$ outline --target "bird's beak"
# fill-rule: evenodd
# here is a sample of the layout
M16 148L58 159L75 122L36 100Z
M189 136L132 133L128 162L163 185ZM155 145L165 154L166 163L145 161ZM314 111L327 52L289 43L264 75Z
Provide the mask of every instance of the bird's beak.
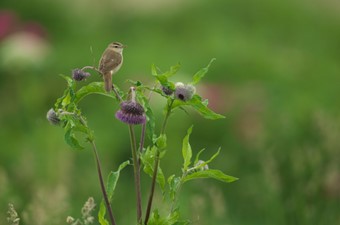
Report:
M121 46L124 48L125 48L129 47L126 45Z

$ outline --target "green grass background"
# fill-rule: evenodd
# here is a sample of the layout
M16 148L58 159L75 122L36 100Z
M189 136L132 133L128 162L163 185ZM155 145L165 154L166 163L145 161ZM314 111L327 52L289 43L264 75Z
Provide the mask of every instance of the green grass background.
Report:
M225 115L227 119L216 121L206 121L192 111L187 115L179 111L171 118L168 128L168 152L161 166L167 176L180 173L181 159L181 141L190 125L195 124L191 140L195 153L202 148L208 149L202 156L208 158L221 146L221 155L210 165L241 179L229 185L210 180L193 181L183 188L180 199L183 217L192 219L194 225L306 225L340 224L340 103L340 3L330 0L297 0L278 1L274 0L242 1L238 0L142 1L77 0L73 1L3 0L0 4L1 10L10 10L16 13L21 23L32 21L40 23L46 31L50 52L40 63L33 65L22 60L9 64L5 64L6 53L0 56L0 224L5 224L7 204L13 202L25 224L65 224L66 215L80 216L80 207L92 195L99 203L101 196L91 150L88 146L84 151L73 151L64 142L62 129L49 125L45 118L46 113L63 91L65 83L57 74L68 74L75 68L93 64L93 59L97 61L109 42L119 41L129 46L124 52L124 65L113 81L127 90L127 79L135 79L146 83L151 82L150 64L154 63L164 70L178 62L182 64L181 72L173 80L186 82L199 69L207 64L211 58L217 58L197 90L203 97L209 98L211 107L218 112ZM91 96L82 102L81 107L95 133L96 140L106 175L131 156L127 128L113 117L119 106L103 96ZM134 224L135 212L132 167L123 171L112 203L118 224ZM154 97L152 104L160 122L164 102ZM150 179L144 175L142 181L144 204ZM159 191L154 205L163 206ZM0 40L0 49L6 49L6 40ZM100 80L96 74L87 81Z

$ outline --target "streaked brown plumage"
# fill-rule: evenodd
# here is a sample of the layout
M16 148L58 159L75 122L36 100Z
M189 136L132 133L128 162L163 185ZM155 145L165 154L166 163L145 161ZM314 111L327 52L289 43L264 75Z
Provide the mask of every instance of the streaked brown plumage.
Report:
M123 54L122 54L124 46L120 43L118 42L114 42L110 44L109 45L103 53L99 63L99 70L102 73L105 85L105 90L109 93L112 89L112 75L116 73L120 68L123 62Z

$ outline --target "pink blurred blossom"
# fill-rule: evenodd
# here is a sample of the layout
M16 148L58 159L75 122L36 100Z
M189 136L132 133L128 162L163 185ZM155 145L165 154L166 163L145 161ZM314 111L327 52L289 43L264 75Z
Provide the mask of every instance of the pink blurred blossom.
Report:
M8 10L3 10L1 11L0 12L0 40L4 39L5 37L14 32L17 28L18 21L17 17L15 13Z

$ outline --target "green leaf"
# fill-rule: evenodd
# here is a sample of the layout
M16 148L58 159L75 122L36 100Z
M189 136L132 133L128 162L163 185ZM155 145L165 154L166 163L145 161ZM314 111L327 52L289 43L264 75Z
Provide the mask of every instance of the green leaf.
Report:
M67 76L61 74L60 76L67 81L67 87L64 92L62 97L58 98L55 104L55 108L57 109L61 108L60 109L66 110L69 104L73 102L75 96L74 91L75 87L75 83L74 80Z
M212 62L216 60L214 57L212 60L211 58L211 60L207 66L199 70L193 77L193 81L191 83L192 85L196 85L205 75L208 72L209 68L212 63Z
M98 220L101 225L109 225L109 222L105 219L106 209L104 201L102 199L100 206L100 208L98 214Z
M126 162L121 163L117 171L113 172L113 171L108 175L108 179L106 187L107 193L110 202L113 196L120 174L121 170L125 168L130 163L129 160L125 161ZM105 219L106 211L106 207L104 201L105 200L102 200L100 205L100 209L98 213L98 220L101 225L109 225L109 222Z
M163 85L167 85L168 81L167 77L161 74L162 75L157 75L155 76L156 78L161 84L161 85L165 86Z
M147 224L148 225L166 225L166 224L163 218L161 218L157 209L155 209L152 213L150 218Z
M64 137L67 144L72 148L76 150L80 150L84 149L84 147L80 145L79 141L77 140L75 136L74 132L75 131L71 128L67 130Z
M115 96L114 92L108 93L104 90L104 86L103 82L92 82L85 86L84 86L77 91L75 97L75 102L77 103L82 100L85 96L92 94L98 94L106 96L111 98L116 99L116 94Z
M211 162L219 155L221 148L219 148L217 152L208 160L207 161L203 161L203 163L202 163L197 166L196 165L199 159L198 156L199 158L199 154L197 155L194 165L195 165L195 169L199 169L202 168Z
M136 88L140 87L144 87L144 86L141 81L136 81L129 79L126 81L132 84L132 85L138 87Z
M66 80L68 84L68 87L72 87L71 88L75 86L75 82L74 81L71 77L61 74L58 76L60 76Z
M155 143L158 149L161 150L165 149L167 145L167 138L165 134L161 134L157 139L156 137Z
M151 106L150 108L149 99L143 94L139 94L138 97L144 107L145 111L145 114L147 118L146 129L146 133L148 138L152 141L155 134L155 118Z
M68 90L66 96L62 99L61 104L64 109L72 102L72 97L70 92L72 91L69 89Z
M210 109L208 108L207 103L208 103L207 100L202 101L201 97L199 95L195 94L191 99L187 101L183 101L175 99L172 107L173 109L176 108L180 108L184 106L190 106L194 109L206 119L210 119L212 120L225 118L224 116L216 113Z
M187 104L194 108L195 110L201 114L204 118L213 120L217 119L226 118L222 115L218 114L214 112L210 109L207 106L204 101L202 103L201 98L199 95L194 95L192 99L187 102Z
M221 148L219 148L217 152L207 161L205 163L207 164L211 162L219 155Z
M197 154L195 158L194 165L196 165L198 163L199 159L199 157L201 154L205 149L206 148L204 148L200 150Z
M178 188L180 184L181 180L181 178L179 177L175 177L175 175L171 175L168 179L169 191L169 196L172 201L174 201L176 197Z
M188 167L189 166L191 162L192 152L191 146L189 142L190 135L192 131L193 126L191 126L187 131L187 135L184 137L182 145L182 154L184 161L183 166L183 170L186 171L187 171Z
M178 71L180 67L180 65L179 63L174 66L171 66L169 71L166 72L162 74L159 74L158 75L156 66L153 63L152 68L152 75L156 77L156 78L160 83L161 85L171 89L174 90L175 88L175 86L173 82L168 81L168 78L176 74Z
M223 182L228 183L238 180L238 178L224 174L222 171L219 170L209 169L208 170L198 171L187 175L183 180L183 182L184 182L195 179L206 178L210 178L218 180Z
M170 67L170 70L164 73L163 75L167 77L168 78L176 74L180 68L182 66L180 65L182 64L178 63L175 65Z
M154 168L154 164L156 155L158 150L156 146L152 146L154 147L148 147L145 151L141 156L141 160L142 160L144 166L143 168L144 172L150 176L151 177L153 176ZM162 170L160 166L160 163L158 163L157 175L156 180L157 182L160 186L162 190L163 191L164 191L165 185L165 178Z
M149 221L148 221L147 225L172 225L177 224L177 223L179 219L180 215L178 211L178 210L173 212L169 215L166 217L161 217L157 209L155 209L152 213Z
M112 170L108 176L107 187L107 192L109 200L111 201L112 197L114 193L115 188L119 178L121 170L125 168L130 163L129 160L125 161L126 162L121 163L117 171L113 172Z
M179 210L176 210L174 211L169 215L168 216L166 219L167 219L167 223L168 225L172 225L178 222L180 217L180 215Z
M157 76L158 75L157 70L157 68L155 64L152 64L151 67L151 72L153 76Z

